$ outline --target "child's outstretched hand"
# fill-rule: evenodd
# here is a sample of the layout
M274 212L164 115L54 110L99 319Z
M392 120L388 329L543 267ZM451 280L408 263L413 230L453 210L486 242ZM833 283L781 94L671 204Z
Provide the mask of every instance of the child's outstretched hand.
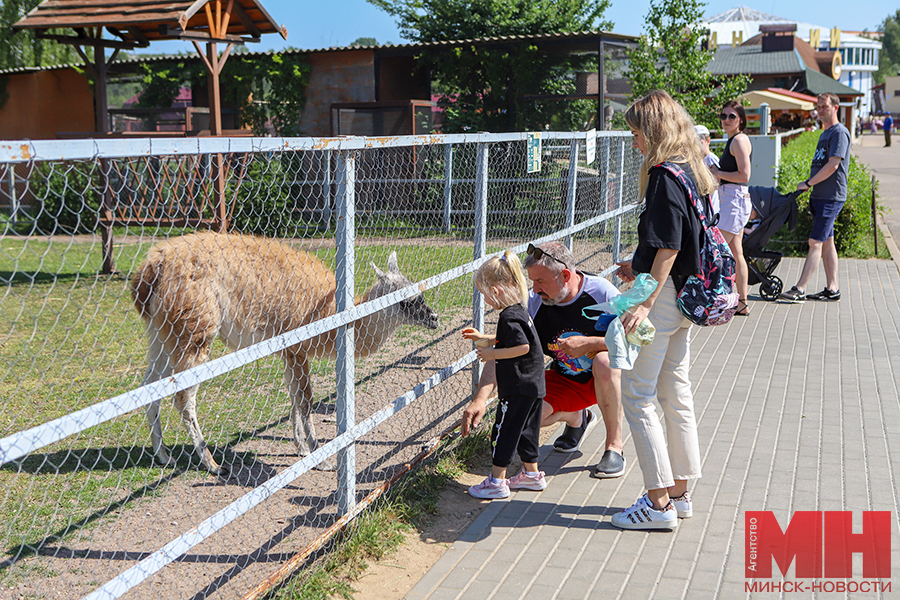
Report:
M477 329L472 327L467 327L462 330L462 334L465 339L470 340L477 342L481 340L493 340L492 336L490 336L481 332Z

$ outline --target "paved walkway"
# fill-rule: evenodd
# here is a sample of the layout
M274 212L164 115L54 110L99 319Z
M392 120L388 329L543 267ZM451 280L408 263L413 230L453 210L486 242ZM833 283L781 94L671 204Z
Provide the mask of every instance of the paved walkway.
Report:
M624 532L611 527L610 516L631 504L644 491L630 438L626 441L627 472L621 479L595 480L587 475L602 453L602 427L595 428L578 453L566 456L550 452L552 441L543 449L541 464L551 483L543 493L515 492L508 500L492 502L406 597L410 599L617 599L770 598L849 597L842 593L747 593L745 576L745 511L770 509L784 528L795 511L853 510L855 531L861 527L861 510L891 511L893 573L900 576L900 533L897 526L900 489L900 273L891 260L845 260L841 262L842 300L838 303L783 304L755 299L749 319L738 318L726 327L694 328L692 377L700 434L704 477L693 486L694 516L673 532ZM877 150L863 145L867 163L895 170L896 184L881 187L890 191L900 217L898 148ZM784 259L777 272L788 287L798 279L802 259ZM848 595L852 598L900 598L900 577L895 577L891 592ZM787 577L755 582L797 581L812 590L813 579L797 579L791 566ZM862 559L854 556L854 579L828 581L863 582ZM821 268L809 289L825 287Z

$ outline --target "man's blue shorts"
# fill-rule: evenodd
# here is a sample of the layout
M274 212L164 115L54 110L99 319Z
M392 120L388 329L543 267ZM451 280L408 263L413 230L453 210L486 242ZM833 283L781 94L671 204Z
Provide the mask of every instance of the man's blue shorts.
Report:
M824 243L830 237L834 236L834 224L837 217L841 211L845 202L825 199L820 199L810 198L809 202L809 206L813 219L810 238Z

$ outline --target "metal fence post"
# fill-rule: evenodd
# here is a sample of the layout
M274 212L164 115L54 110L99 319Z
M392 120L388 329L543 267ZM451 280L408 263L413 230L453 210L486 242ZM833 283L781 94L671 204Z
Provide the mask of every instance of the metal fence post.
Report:
M332 151L327 149L324 153L324 182L323 186L324 196L324 204L322 216L325 231L329 231L332 217L332 180L331 163Z
M626 149L625 138L620 138L620 154L616 208L618 210L623 206L624 188L625 156ZM620 213L615 219L613 247L612 251L613 263L619 262L621 245L623 218Z
M336 230L336 307L338 313L354 307L354 268L355 258L354 249L355 227L355 171L356 157L353 151L339 151L336 162L337 178L337 202L338 216ZM355 371L355 354L354 323L339 328L337 332L337 354L336 373L337 387L336 410L337 435L343 434L355 425L355 397L354 393ZM343 516L355 506L356 488L355 444L338 451L338 515Z
M477 143L475 202L474 248L473 257L474 261L486 255L486 235L487 213L489 147L487 143ZM480 292L475 288L473 298L473 326L483 332L484 326L484 299ZM473 390L477 389L482 370L480 362L476 360L473 364L472 378Z
M575 208L577 193L577 173L579 150L579 139L572 139L570 147L567 202L566 215L566 228L574 227L575 222ZM565 239L565 244L570 251L574 253L573 242L573 235L568 235Z
M444 231L449 233L451 229L452 186L453 166L453 145L448 143L445 147L445 169L444 190L443 199L444 203L443 214L443 221Z

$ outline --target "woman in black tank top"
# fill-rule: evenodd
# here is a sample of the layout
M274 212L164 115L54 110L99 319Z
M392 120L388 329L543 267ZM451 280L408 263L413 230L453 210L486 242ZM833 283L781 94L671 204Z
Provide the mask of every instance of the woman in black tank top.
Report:
M749 218L752 210L747 182L750 180L752 147L748 136L743 132L746 127L746 115L743 107L738 101L729 101L724 106L719 116L722 128L729 138L718 167L711 167L714 176L718 178L720 184L719 191L720 217L718 226L729 245L736 260L736 287L741 299L736 314L740 316L749 316L749 309L747 305L748 281L748 270L742 247L743 229Z

